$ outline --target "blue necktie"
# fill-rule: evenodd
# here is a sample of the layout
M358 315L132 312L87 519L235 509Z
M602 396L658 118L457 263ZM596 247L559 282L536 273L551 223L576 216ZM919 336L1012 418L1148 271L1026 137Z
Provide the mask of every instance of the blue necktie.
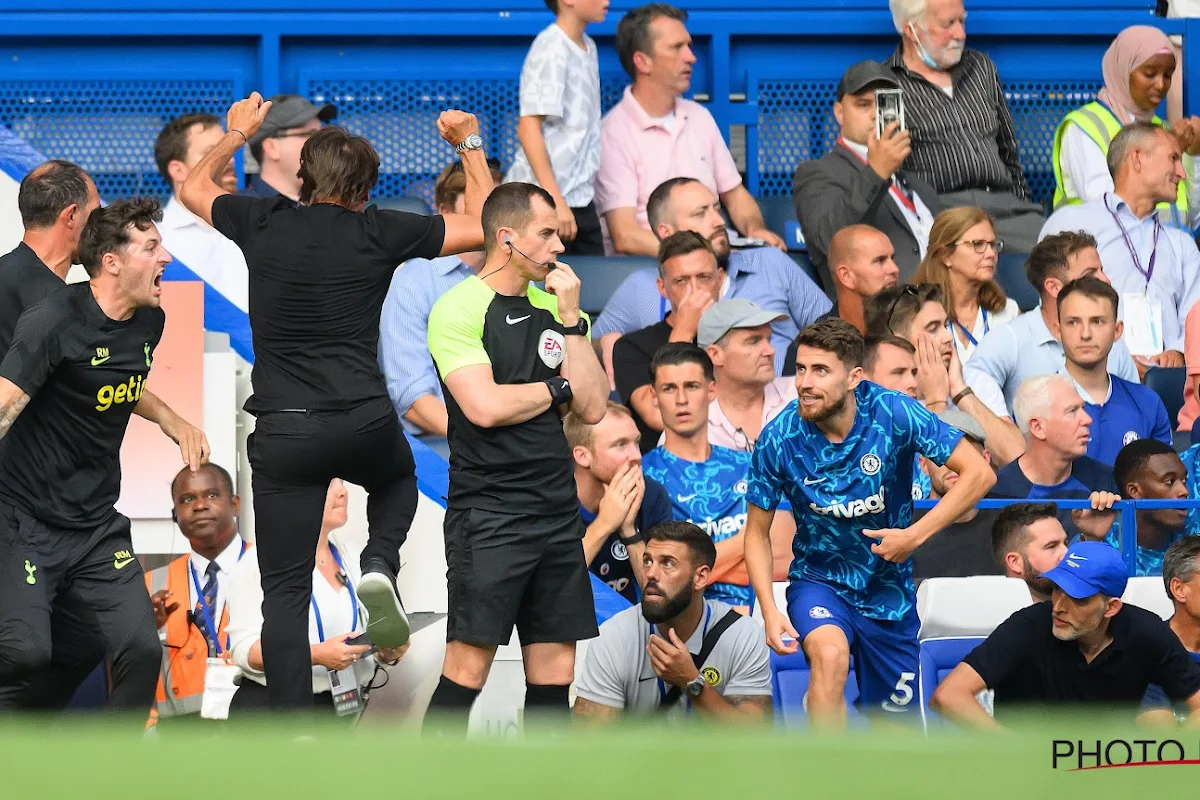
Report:
M207 607L209 613L215 615L218 589L217 575L219 568L215 561L211 561L205 571L206 582L203 588L203 602ZM215 652L215 643L216 631L210 631L207 619L201 608L201 604L199 600L193 616L196 625L209 644L210 652ZM214 617L214 624L218 624Z

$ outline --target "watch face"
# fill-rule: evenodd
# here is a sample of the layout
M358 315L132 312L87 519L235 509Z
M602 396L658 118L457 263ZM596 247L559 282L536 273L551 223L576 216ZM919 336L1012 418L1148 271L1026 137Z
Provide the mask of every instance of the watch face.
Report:
M482 147L482 139L480 135L472 132L465 141L468 148L475 149Z

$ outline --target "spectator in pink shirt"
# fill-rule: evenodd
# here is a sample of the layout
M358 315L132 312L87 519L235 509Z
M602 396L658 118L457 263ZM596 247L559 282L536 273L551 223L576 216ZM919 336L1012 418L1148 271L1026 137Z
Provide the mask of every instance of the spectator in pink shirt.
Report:
M771 343L771 324L782 315L767 311L746 299L729 299L714 303L700 318L697 341L707 352L714 365L716 396L709 405L708 436L710 444L747 452L751 451L763 428L798 395L792 377L777 378L774 371L775 350Z
M1200 303L1196 303L1187 313L1184 326L1184 352L1187 375L1184 391L1184 403L1178 415L1178 431L1190 431L1200 414L1200 403L1197 399L1197 385L1200 381Z
M783 249L784 241L766 228L759 206L743 185L736 166L712 115L699 104L681 97L689 88L695 56L691 49L691 38L685 26L687 13L670 5L654 3L628 11L618 25L616 44L621 64L634 83L626 89L623 99L605 116L601 124L601 161L595 184L595 202L604 222L606 252L654 256L660 243L648 227L646 208L651 191L669 178L692 175L719 196L739 233Z

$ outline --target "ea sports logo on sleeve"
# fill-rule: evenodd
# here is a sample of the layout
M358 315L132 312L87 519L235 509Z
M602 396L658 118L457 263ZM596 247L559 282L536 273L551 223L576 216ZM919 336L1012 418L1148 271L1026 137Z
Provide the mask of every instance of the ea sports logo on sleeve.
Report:
M565 357L565 337L557 331L546 329L541 334L538 354L544 364L553 369L559 367Z
M861 458L860 463L860 467L863 473L868 476L874 476L881 470L882 464L878 456L872 453L868 453Z

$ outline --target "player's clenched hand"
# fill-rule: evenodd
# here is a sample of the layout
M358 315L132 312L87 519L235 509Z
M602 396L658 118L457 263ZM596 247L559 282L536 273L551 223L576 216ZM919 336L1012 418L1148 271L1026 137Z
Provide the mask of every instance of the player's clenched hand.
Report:
M236 130L241 132L247 139L253 136L259 129L272 105L272 101L265 101L259 92L253 92L248 98L235 102L229 110L227 116L227 130Z
M152 606L155 614L156 627L160 629L167 623L167 619L171 613L178 609L178 603L171 603L172 593L168 590L164 589L154 593L151 597Z
M171 419L161 425L161 429L165 434L179 445L182 458L185 464L194 472L203 464L208 462L211 451L210 446L203 431L197 428L176 415Z
M787 616L776 609L773 611L764 613L764 623L767 643L778 655L789 655L798 651L800 637ZM790 637L790 642L783 641L785 635Z
M568 265L561 262L556 262L556 267L547 274L544 283L546 291L556 296L558 300L558 313L563 324L567 327L572 327L578 323L580 316L580 293L581 283L578 277Z
M879 543L870 545L872 552L890 562L901 562L909 558L920 543L915 535L908 529L881 529L877 530L864 530L863 535L873 538L880 539Z
M466 139L469 135L480 131L478 120L473 114L458 110L448 110L441 113L437 121L437 126L439 134L445 141L454 146L459 144Z
M685 643L681 640L672 628L669 632L669 640L655 634L651 634L647 648L652 667L656 675L665 683L682 688L700 674Z
M632 474L633 484L630 494L631 499L621 526L622 531L625 536L633 536L636 532L636 520L641 508L642 502L644 498L645 486L644 474L639 465L633 465Z

